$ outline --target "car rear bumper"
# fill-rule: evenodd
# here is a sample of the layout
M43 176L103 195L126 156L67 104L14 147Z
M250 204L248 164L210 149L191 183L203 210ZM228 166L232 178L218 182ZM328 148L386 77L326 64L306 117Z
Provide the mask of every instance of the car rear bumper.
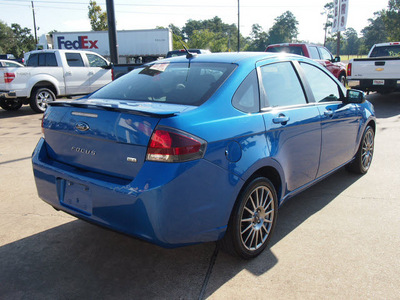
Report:
M377 80L371 79L360 79L356 80L352 79L348 79L347 82L348 82L348 86L351 88L357 89L365 91L376 91L380 92L387 91L399 91L400 89L400 79L381 79Z
M0 98L12 99L17 98L17 94L16 91L8 91L0 90Z
M47 154L46 143L42 137L34 151L32 159L34 175L39 197L46 202L56 208L84 220L166 247L173 247L202 242L219 240L224 235L237 192L239 178L230 174L225 170L203 159L179 164L145 162L137 177L131 182L121 179L113 179L79 170L70 166L52 161Z

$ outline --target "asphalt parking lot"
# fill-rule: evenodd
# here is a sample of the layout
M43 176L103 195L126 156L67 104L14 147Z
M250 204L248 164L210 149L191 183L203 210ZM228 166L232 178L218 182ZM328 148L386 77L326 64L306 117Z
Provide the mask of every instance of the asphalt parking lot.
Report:
M341 170L288 202L279 211L278 223L269 249L252 261L245 261L230 256L219 250L214 242L177 249L165 249L110 231L97 227L55 210L40 200L36 193L30 160L31 154L40 136L41 115L33 113L28 105L16 112L0 111L0 299L205 299L400 299L400 162L398 150L400 146L400 93L387 95L371 94L367 98L374 104L378 121L374 159L369 173L363 176L354 175Z

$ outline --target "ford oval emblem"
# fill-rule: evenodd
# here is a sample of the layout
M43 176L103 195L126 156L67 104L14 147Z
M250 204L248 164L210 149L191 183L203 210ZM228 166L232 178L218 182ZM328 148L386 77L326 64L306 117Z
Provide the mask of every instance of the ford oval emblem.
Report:
M89 125L87 123L83 122L80 122L76 124L75 127L77 130L82 131L86 131L90 129Z

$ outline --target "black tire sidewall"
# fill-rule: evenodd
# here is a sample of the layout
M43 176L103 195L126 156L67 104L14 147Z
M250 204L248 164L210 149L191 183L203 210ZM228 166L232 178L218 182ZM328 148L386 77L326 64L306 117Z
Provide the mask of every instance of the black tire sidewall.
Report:
M19 99L2 99L0 102L0 107L4 109L4 110L11 111L15 111L21 108L22 106L22 101ZM8 103L11 101L15 102L15 105L11 106Z

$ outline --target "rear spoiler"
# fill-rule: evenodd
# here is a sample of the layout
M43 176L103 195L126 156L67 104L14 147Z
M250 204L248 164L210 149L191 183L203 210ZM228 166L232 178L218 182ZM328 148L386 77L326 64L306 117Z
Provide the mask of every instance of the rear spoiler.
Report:
M120 105L103 103L99 102L82 101L76 102L78 101L53 101L46 104L50 106L67 107L74 107L95 109L102 110L121 112L131 114L151 117L162 118L166 118L174 116L180 113L180 110L173 110L157 111L149 109L145 109L149 107L143 107L141 110L139 105L136 107L132 105L126 104L122 104Z

